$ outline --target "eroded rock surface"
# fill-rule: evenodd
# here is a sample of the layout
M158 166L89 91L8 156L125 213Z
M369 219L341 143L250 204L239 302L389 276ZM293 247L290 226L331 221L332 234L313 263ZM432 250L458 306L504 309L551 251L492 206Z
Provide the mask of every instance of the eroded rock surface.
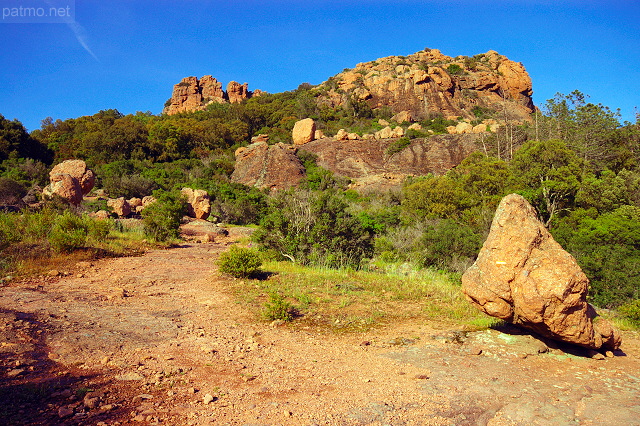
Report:
M227 86L227 91L222 90L222 83L210 75L206 75L199 79L194 76L186 77L174 86L171 98L168 101L163 112L169 115L186 112L190 112L204 110L209 105L213 103L237 103L253 96L258 96L264 92L257 90L254 92L248 91L248 83L240 84L234 81L229 82Z
M296 150L294 146L281 143L270 145L264 142L257 142L245 147L240 148L235 152L236 162L234 171L231 177L232 181L259 188L284 189L297 185L305 175L305 171L301 162L295 154Z
M482 248L476 261L462 276L462 291L473 304L487 314L529 329L546 337L594 349L618 349L621 342L620 333L607 321L598 317L593 307L586 302L589 281L573 257L560 246L537 218L535 210L521 195L511 194L503 198L495 214L489 235Z

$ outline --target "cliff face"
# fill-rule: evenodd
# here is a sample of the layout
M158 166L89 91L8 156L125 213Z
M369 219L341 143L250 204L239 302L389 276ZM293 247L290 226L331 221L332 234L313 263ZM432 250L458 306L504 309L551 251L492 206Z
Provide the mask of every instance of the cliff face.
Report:
M200 80L193 76L184 78L179 83L174 86L171 98L166 103L163 112L169 115L185 112L190 112L204 110L206 106L212 103L234 103L241 102L245 99L264 93L258 89L254 92L249 92L247 83L242 84L232 81L228 84L226 92L222 88L222 83L218 81L210 75L205 75Z
M408 56L392 56L358 64L355 68L346 70L329 79L320 86L321 94L320 101L333 107L356 101L365 101L373 109L388 107L395 113L406 111L415 119L426 118L438 114L450 117L474 118L473 110L477 107L487 108L497 111L507 111L508 119L527 120L534 110L531 79L522 64L510 60L494 51L470 57L459 56L455 58L444 55L437 49L428 49Z

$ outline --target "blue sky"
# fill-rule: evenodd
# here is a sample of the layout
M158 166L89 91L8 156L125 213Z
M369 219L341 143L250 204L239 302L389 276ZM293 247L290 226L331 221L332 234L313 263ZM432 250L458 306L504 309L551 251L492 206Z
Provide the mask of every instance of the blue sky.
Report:
M590 96L590 101L621 109L623 120L635 121L635 107L640 108L640 1L493 0L466 1L422 0L295 1L291 0L203 1L130 1L0 0L0 9L31 2L75 5L75 23L8 23L6 18L0 22L0 115L19 119L31 131L47 116L63 119L93 114L102 109L115 108L125 114L143 110L158 114L181 77L211 74L226 85L230 80L249 83L249 90L261 89L272 93L294 89L302 82L317 84L348 67L385 56L411 54L426 47L439 49L448 56L471 55L493 50L524 64L533 81L534 102L540 106L557 92L567 94L576 89Z

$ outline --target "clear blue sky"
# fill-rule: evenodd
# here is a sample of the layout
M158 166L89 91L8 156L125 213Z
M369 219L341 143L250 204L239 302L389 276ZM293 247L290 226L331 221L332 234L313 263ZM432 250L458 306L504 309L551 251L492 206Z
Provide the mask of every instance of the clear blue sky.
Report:
M63 119L93 114L102 109L115 108L125 114L143 110L158 114L181 77L211 74L226 85L231 80L249 83L249 90L262 89L271 93L294 89L302 82L317 84L346 68L384 56L412 54L426 47L439 49L448 56L471 55L493 50L524 64L533 81L534 102L540 106L557 92L568 93L577 89L590 96L590 101L621 109L623 120L635 121L635 107L640 108L640 3L636 0L511 0L450 1L440 0L406 1L380 0L330 1L259 0L235 1L95 1L75 0L75 23L9 23L0 20L0 113L10 119L17 118L31 131L47 116ZM66 0L0 0L0 9L32 2L64 4Z

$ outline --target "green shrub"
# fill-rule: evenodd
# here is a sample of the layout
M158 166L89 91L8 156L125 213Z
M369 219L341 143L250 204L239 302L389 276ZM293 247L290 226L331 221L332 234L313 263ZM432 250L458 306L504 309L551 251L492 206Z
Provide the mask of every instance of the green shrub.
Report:
M450 64L447 68L448 73L454 75L459 75L463 73L463 68L456 64Z
M624 317L630 321L634 325L640 327L640 299L636 299L623 305L618 308L619 313Z
M265 303L263 313L264 318L271 321L280 320L288 322L293 320L295 311L292 305L288 302L280 295L276 293L272 293L269 297L269 301Z
M172 192L156 193L157 201L147 207L142 211L143 221L143 226L145 234L157 241L166 241L172 238L177 238L179 235L180 222L186 210L186 204L182 195L178 191Z
M262 264L261 258L254 250L237 246L232 246L229 251L222 253L218 261L219 271L237 278L246 278L259 271Z
M387 149L386 153L390 156L394 155L396 153L400 152L410 145L411 141L409 137L403 137L391 143Z
M359 219L347 211L348 206L342 194L334 190L314 191L289 190L279 192L269 200L269 212L262 220L259 228L254 234L254 239L265 247L292 258L298 263L321 265L328 267L359 267L362 260L373 252L373 238L371 233L364 229Z
M88 234L88 223L85 219L67 211L56 218L49 234L48 239L51 246L54 251L59 252L68 253L85 246Z

